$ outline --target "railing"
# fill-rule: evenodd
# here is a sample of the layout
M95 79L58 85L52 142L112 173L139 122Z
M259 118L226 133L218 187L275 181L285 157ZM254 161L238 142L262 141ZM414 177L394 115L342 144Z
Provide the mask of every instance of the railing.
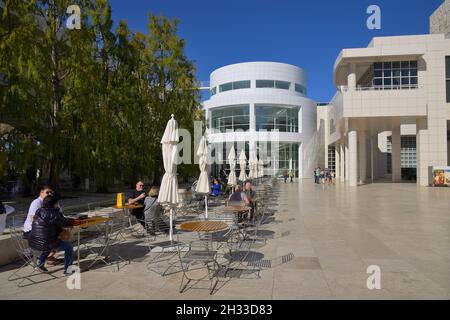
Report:
M363 87L359 86L353 89L355 91L374 91L395 90L404 90L419 89L419 85L392 85L390 86L379 86ZM347 86L339 86L337 91L344 92L353 91Z
M202 90L209 90L210 88L210 82L208 81L200 81L199 84L199 89Z

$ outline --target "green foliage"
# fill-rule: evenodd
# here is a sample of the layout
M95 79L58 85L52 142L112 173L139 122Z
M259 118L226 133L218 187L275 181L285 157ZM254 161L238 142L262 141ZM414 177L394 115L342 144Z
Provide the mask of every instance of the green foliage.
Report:
M56 185L62 171L94 179L99 190L105 190L114 180L131 181L145 177L158 180L163 171L160 140L166 124L171 114L175 114L180 126L193 132L194 120L202 120L202 114L198 111L199 99L194 65L184 54L184 40L177 36L177 21L171 21L164 17L149 14L148 34L132 34L125 21L120 21L115 29L108 0L40 0L26 1L4 0L4 7L0 17L0 74L7 80L0 79L0 122L12 126L12 131L0 133L0 175L20 177L30 168L39 169L47 175L50 182ZM66 8L74 3L82 8L82 30L69 30L65 28ZM180 172L187 175L194 170L192 166L181 167Z

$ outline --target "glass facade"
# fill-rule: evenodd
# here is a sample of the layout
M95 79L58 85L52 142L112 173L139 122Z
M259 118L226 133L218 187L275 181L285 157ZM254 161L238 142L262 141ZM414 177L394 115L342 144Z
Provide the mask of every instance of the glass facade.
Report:
M373 75L372 86L377 89L387 90L396 89L409 89L418 87L418 65L417 61L398 61L394 62L379 62L373 64Z
M257 156L264 161L264 174L267 176L281 176L284 172L286 170L292 169L297 177L299 176L299 144L295 143L280 143L272 145L270 141L265 142L259 142L257 149ZM217 177L224 170L228 176L230 170L227 157L230 151L231 146L224 143L217 143L212 145L212 156L216 158L216 163L212 167L212 175ZM249 143L248 141L244 143L240 142L239 143L235 142L234 146L238 158L243 147L244 148L247 159L246 173L249 173L248 161L249 157ZM236 175L239 176L240 172L239 160L237 158L236 165Z
M415 169L417 168L417 162L416 141L416 136L401 136L401 166L403 179L406 176L411 176L408 170ZM387 137L387 173L392 175L392 137Z
M417 164L416 153L416 136L402 136L401 139L401 167L404 168L416 168Z
M249 130L250 117L249 116L249 106L248 105L244 106L230 106L221 108L213 109L211 113L212 121L212 128L222 133L229 131L233 131L240 130L245 131Z
M292 169L297 177L299 176L299 143L284 143L280 142L277 146L269 141L265 143L267 145L267 149L264 153L270 161L264 161L266 162L264 170L265 175L276 176L281 176L285 170L289 170ZM261 148L258 152L258 156L260 156Z
M328 169L330 169L332 171L336 171L336 161L335 146L329 146L328 149Z
M228 175L230 171L228 156L230 152L231 148L231 144L221 143L216 143L212 145L212 155L216 160L216 165L212 166L212 176L219 177L220 172L223 171ZM239 157L241 153L242 149L244 149L247 159L249 159L249 142L248 141L244 142L234 142L234 146L236 154L236 166L235 171L237 176L241 175L240 174L240 168ZM247 176L249 172L248 162L247 160L246 172Z
M273 106L255 106L256 122L256 131L269 131L278 130L279 132L283 132L298 133L298 123L299 121L298 116L299 112L298 108L289 107Z

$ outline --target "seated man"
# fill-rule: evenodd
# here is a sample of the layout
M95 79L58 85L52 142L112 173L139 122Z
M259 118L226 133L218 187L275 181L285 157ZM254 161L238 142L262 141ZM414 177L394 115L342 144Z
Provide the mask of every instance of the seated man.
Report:
M41 271L45 272L49 271L45 267L45 261L52 250L63 250L65 253L64 268L64 275L69 275L71 270L69 268L73 263L73 247L71 241L64 241L60 240L60 236L64 228L71 226L71 221L63 216L59 207L57 198L49 195L44 200L42 208L38 209L33 219L31 233L28 240L30 248L41 252L38 262L37 268Z
M23 238L28 240L31 234L33 219L37 211L38 210L43 207L44 198L50 195L54 196L54 190L49 186L45 185L40 188L40 192L38 197L31 202L26 219L23 226ZM54 250L48 255L46 263L48 264L55 265L63 262L55 258L56 251ZM59 202L59 206L62 212L60 203Z
M43 186L40 191L39 197L32 201L29 208L28 212L27 217L23 226L23 235L24 239L28 240L31 233L32 227L33 219L36 213L39 209L43 207L44 199L48 196L53 195L53 191L51 187L47 186Z
M252 188L252 183L251 181L247 181L244 185L244 193L246 197L245 201L247 205L251 207L252 208L250 212L250 217L251 221L254 217L254 213L256 208L256 193Z
M154 236L156 231L163 231L168 232L170 228L168 223L163 220L163 209L157 200L159 192L159 188L153 186L148 193L149 196L145 198L145 206L144 210L145 220L147 228L147 232Z
M145 229L144 214L144 206L145 198L147 197L147 193L144 190L144 184L142 181L138 181L140 182L137 182L135 190L128 196L128 204L133 205L142 205L142 208L138 208L131 210L131 214L136 217L141 224Z

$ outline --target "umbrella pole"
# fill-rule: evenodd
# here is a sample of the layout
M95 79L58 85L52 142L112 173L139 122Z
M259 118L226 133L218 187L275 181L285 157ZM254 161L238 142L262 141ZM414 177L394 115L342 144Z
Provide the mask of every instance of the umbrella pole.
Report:
M205 196L205 216L207 220L208 218L208 200L206 194Z
M173 239L173 210L171 207L170 212L170 223L169 238L171 242Z

